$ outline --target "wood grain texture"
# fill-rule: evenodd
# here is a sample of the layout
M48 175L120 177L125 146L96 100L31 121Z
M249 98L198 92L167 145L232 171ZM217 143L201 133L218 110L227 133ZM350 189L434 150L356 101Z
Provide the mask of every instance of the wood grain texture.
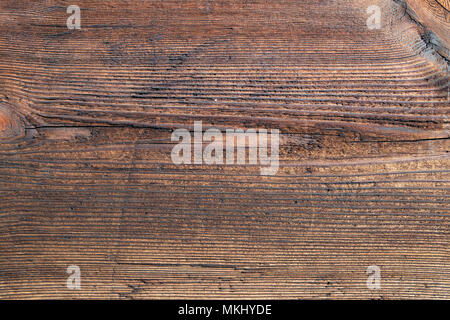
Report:
M406 7L408 12L413 18L417 22L424 26L425 42L428 42L436 50L448 60L450 56L450 1L446 0L405 0Z
M422 27L408 17L402 4L386 0L295 1L233 0L76 1L81 9L81 30L66 29L67 8L73 2L1 0L0 13L0 298L130 298L353 298L450 298L449 113L448 61L425 42ZM280 168L276 176L260 176L258 166L204 165L174 165L171 160L171 132L179 127L191 129L195 120L202 121L203 127L280 129ZM382 27L378 31L366 28L366 7L375 4L382 8ZM66 289L66 267L77 264L81 270L81 290ZM368 290L366 268L372 264L381 267L382 289Z

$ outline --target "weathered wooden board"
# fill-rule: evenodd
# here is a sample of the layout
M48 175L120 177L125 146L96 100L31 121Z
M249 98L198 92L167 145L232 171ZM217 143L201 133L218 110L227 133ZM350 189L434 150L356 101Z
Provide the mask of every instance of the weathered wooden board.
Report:
M448 1L410 1L428 13L421 26L400 1L377 0L305 1L228 0L100 1L0 1L0 298L450 298L449 113L448 60L426 39L428 30L445 43ZM280 168L275 176L261 176L257 165L173 165L171 134L175 128L192 128L194 121L203 121L203 127L280 129ZM81 30L68 30L66 7L74 3L81 8ZM81 267L81 290L68 290L66 268L72 264ZM366 269L373 264L381 268L381 289L368 290ZM373 4L381 7L381 29L367 28L367 8ZM445 20L431 19L429 7L439 4Z

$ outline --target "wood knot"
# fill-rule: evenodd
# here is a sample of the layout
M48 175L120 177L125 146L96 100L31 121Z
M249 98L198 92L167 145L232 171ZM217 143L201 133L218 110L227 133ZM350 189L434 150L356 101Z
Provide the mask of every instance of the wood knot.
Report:
M450 0L406 0L407 9L413 12L409 14L414 20L422 25L427 31L431 31L433 33L432 44L434 49L446 59L450 59L450 15L449 11L450 5Z
M0 142L5 142L19 138L24 135L24 124L20 117L13 112L10 107L0 104Z

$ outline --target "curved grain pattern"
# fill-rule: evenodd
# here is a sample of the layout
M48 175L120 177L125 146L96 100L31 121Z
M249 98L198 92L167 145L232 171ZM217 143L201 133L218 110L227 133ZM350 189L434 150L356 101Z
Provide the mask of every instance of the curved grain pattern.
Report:
M12 109L4 104L0 104L0 142L5 143L8 141L20 138L24 135L24 126L22 121L15 113Z
M374 4L372 0L312 1L167 0L163 1L77 1L81 9L81 30L67 30L65 1L0 1L0 223L0 298L111 298L115 299L168 298L291 298L450 299L450 156L448 65L444 59L435 59L419 25L407 17L400 4L386 0L374 1L383 9L381 30L367 29L367 7ZM259 165L173 165L170 155L172 130L179 128L193 129L193 122L202 120L204 131L211 127L280 129L280 168L275 176L261 176ZM76 264L81 270L81 291L66 288L67 266ZM372 264L381 267L382 289L368 290L366 269Z
M429 40L434 44L439 52L448 60L450 56L450 6L449 1L443 0L406 0L408 7L413 11L412 14L417 21L418 21L433 33L433 38Z

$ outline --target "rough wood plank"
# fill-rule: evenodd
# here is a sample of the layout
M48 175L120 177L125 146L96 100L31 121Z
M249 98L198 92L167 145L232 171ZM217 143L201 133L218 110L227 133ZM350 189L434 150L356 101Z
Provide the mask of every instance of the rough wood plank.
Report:
M405 13L405 7L393 1L236 1L78 1L82 14L81 30L67 30L66 1L25 1L1 0L0 13L0 298L393 298L450 298L449 115L448 62L423 37L424 28ZM191 129L197 119L207 127L280 129L280 168L276 176L261 176L257 166L199 165L174 165L171 160L171 132L178 128ZM372 264L381 267L382 283L380 290L368 290L366 268ZM367 29L367 6L379 4L382 14L381 30ZM66 268L72 264L81 267L81 290L68 290Z

